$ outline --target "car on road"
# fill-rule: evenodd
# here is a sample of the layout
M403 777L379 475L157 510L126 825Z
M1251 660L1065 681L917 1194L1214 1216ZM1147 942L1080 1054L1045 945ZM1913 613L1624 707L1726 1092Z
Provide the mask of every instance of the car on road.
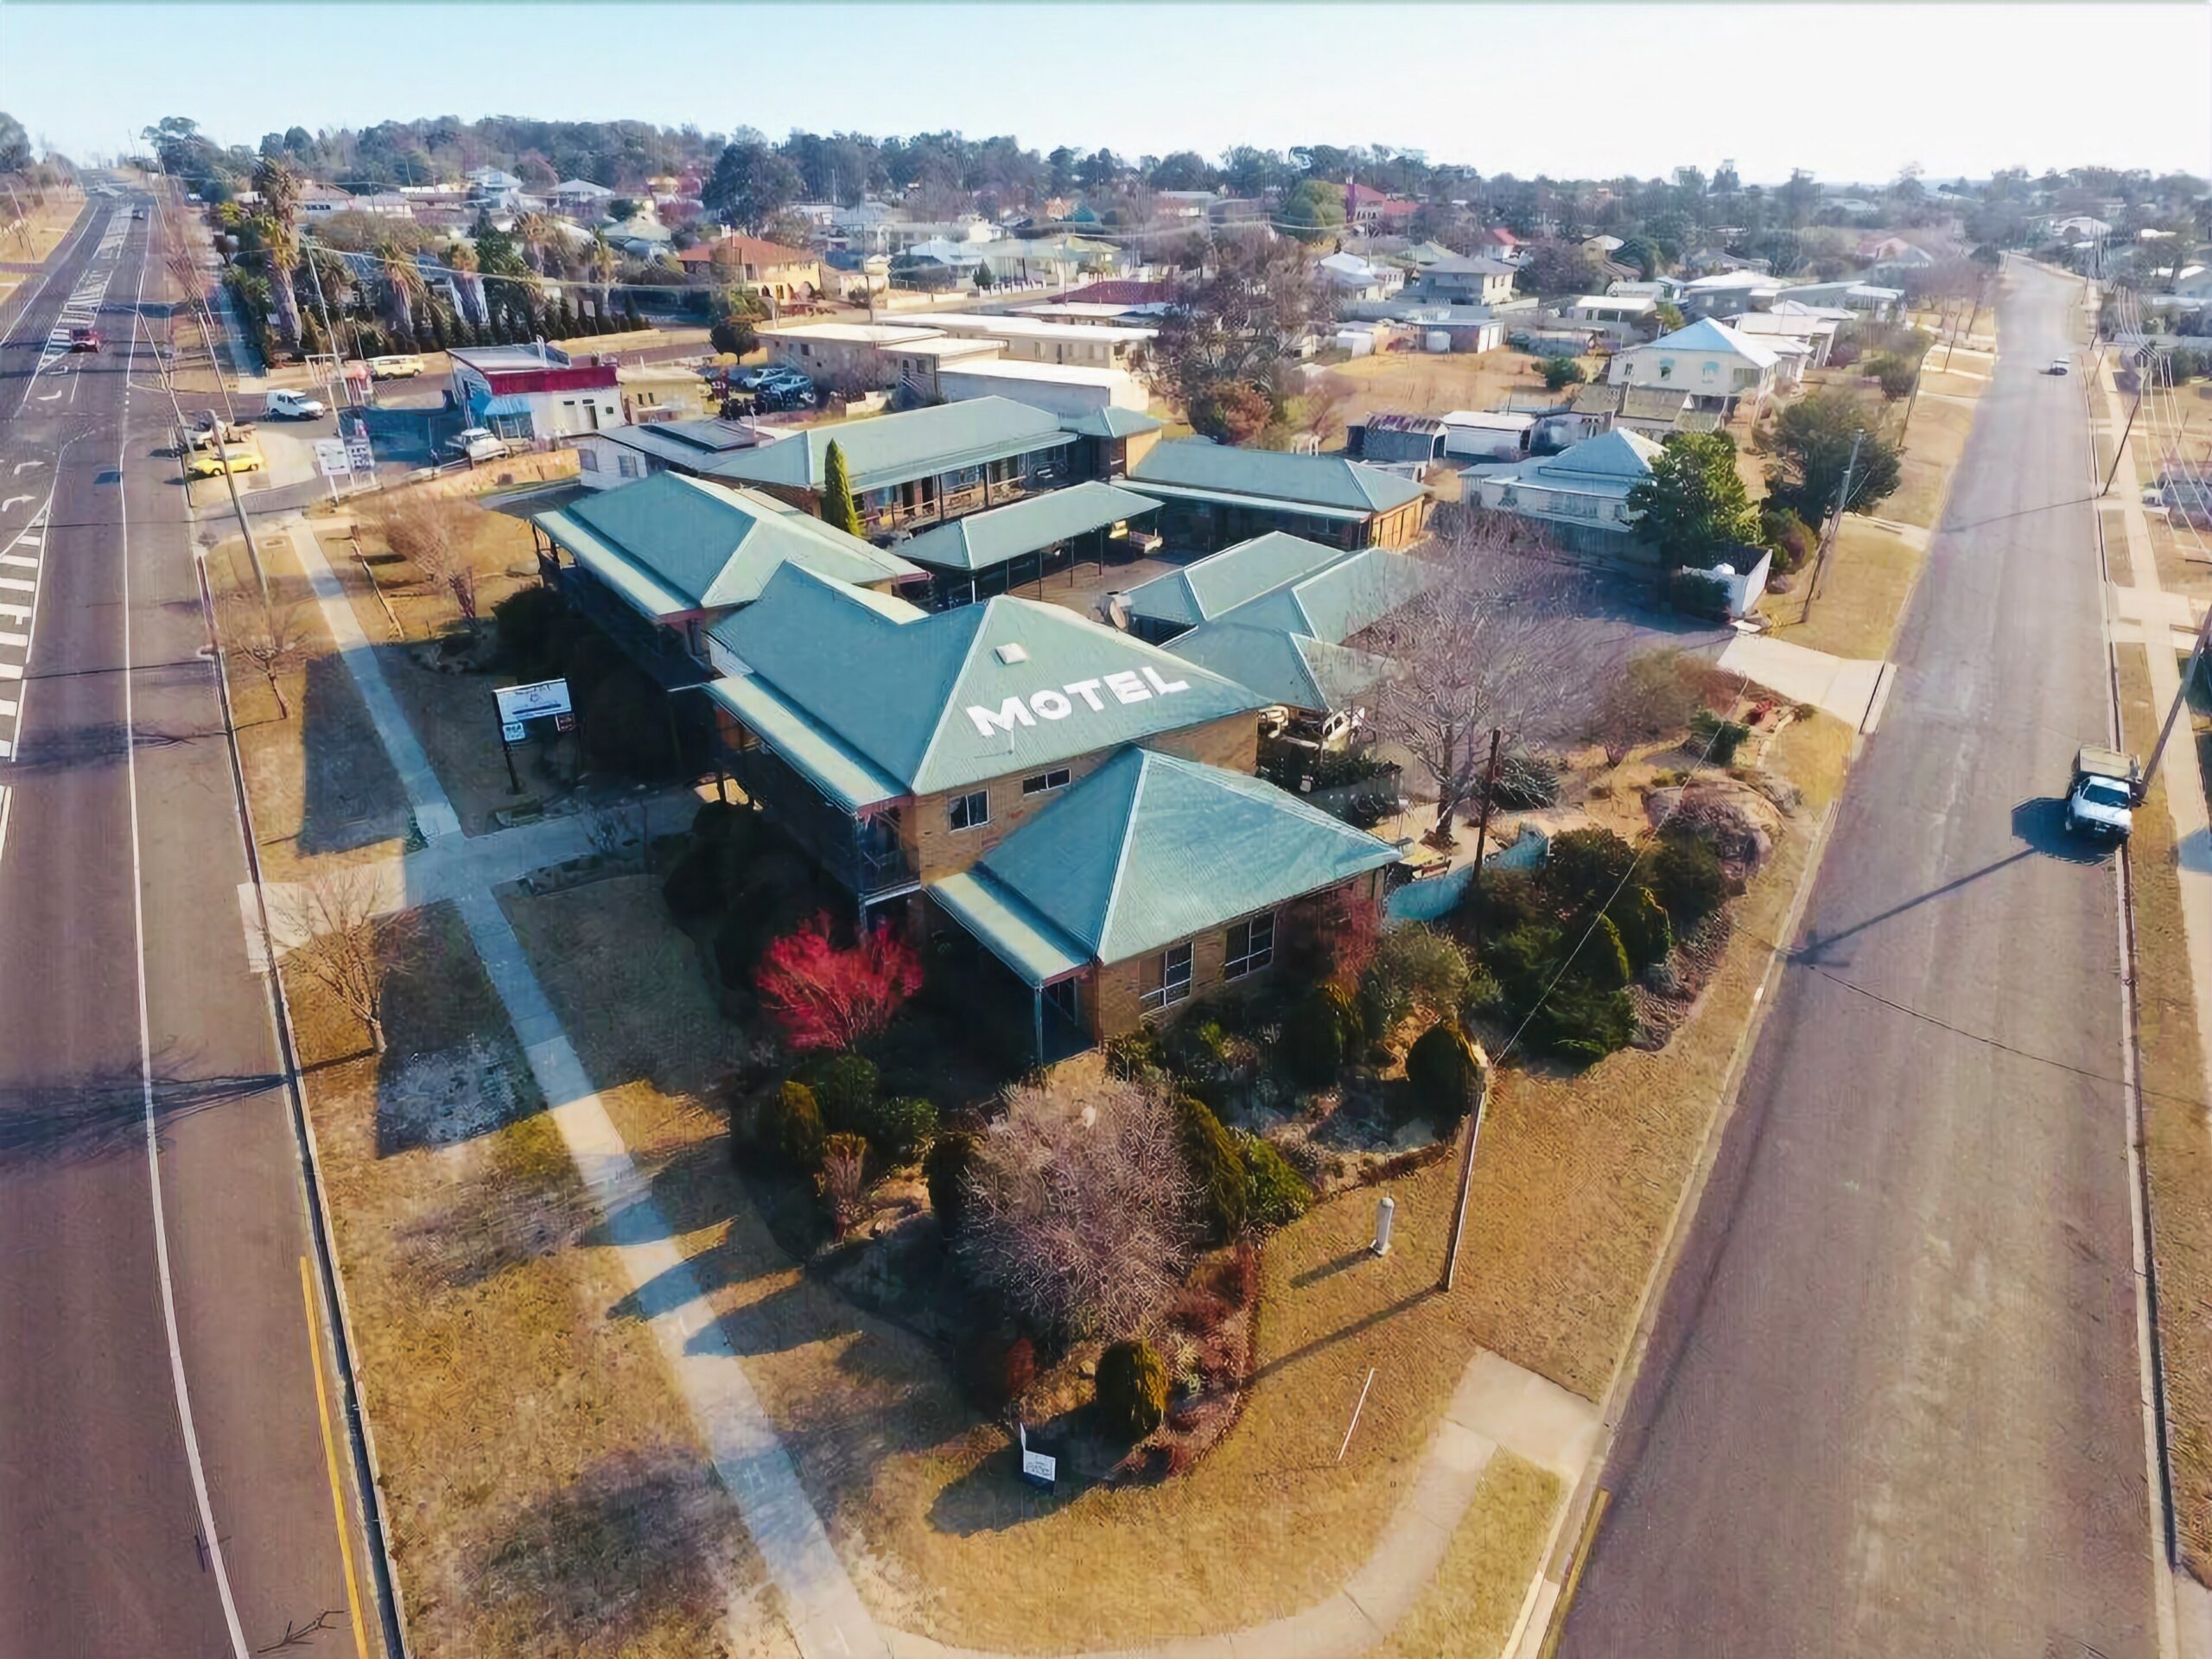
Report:
M367 360L372 378L378 380L417 378L424 372L425 365L419 356L410 354L393 354L372 357Z
M101 337L97 328L86 326L77 326L70 327L68 350L73 353L99 353L102 348Z
M816 401L817 391L814 384L807 376L788 369L774 369L767 372L759 379L753 389L757 406L768 410L809 406Z
M2053 359L2049 367L2048 372L2054 375L2065 376L2070 372L2070 360L2066 357L2061 356Z
M264 418L305 420L319 419L327 413L327 408L321 400L302 391L280 389L270 391L266 397L263 411Z
M194 426L177 429L177 448L180 454L188 450L212 449L217 448L218 429L203 415ZM220 440L223 444L232 445L245 444L251 438L252 424L225 421L220 423Z
M248 445L219 451L211 448L194 452L185 464L188 477L197 479L256 472L264 469L264 461L258 451Z
M484 461L506 458L517 451L514 442L480 426L465 429L446 442L445 448L458 457L464 458L473 466Z
M144 220L147 216L145 208L142 207L133 208L132 216L133 220Z
M2144 782L2134 758L2103 746L2086 745L2079 748L2066 800L2066 826L2069 831L2094 838L2115 841L2126 840L2132 830L2132 809L2140 800Z

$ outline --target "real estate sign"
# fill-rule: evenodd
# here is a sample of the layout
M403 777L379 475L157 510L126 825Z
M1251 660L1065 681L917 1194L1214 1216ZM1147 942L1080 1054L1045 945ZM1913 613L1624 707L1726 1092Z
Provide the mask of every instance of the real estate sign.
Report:
M519 722L531 719L569 715L573 707L566 679L559 678L495 690L494 695L503 723Z

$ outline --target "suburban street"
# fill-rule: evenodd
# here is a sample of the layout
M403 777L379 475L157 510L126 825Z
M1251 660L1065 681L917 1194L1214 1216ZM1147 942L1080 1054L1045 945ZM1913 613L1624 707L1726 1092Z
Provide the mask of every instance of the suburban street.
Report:
M1560 1649L1569 1656L2088 1655L2125 1659L2153 1652L2153 1527L2139 1389L2113 872L2067 844L2059 808L2075 746L2107 739L2109 701L2080 378L2044 372L2075 344L2080 286L2014 261L2000 308L2000 355L1898 645L1897 690L1845 793L1820 876L1658 1319L1605 1481L1612 1496Z
M311 1250L303 1177L266 988L248 965L238 893L247 868L184 502L166 450L168 408L149 354L132 355L136 308L158 312L159 253L130 195L92 198L0 351L0 943L10 982L0 1006L0 1655L238 1656L302 1642L324 1655L356 1652L334 1489L352 1515L351 1469L319 1291L311 1311L302 1268ZM79 312L97 319L105 349L74 357L59 348ZM319 1349L338 1457L329 1460L316 1400Z

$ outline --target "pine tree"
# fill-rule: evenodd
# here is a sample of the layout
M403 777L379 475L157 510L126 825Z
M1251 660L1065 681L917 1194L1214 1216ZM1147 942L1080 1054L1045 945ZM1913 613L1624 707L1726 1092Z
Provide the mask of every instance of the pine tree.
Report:
M841 446L834 438L829 444L824 459L824 482L818 505L823 521L858 537L864 536L864 527L854 499L847 461Z

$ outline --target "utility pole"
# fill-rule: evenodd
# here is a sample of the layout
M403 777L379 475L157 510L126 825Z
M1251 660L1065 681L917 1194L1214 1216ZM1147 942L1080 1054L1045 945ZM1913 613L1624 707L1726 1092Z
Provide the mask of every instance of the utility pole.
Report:
M1437 1288L1448 1294L1453 1286L1471 1183L1477 1145L1486 1109L1491 1071L1489 1057L1478 1043L1473 1046L1478 1069L1474 1098L1470 1106L1456 1197L1444 1263Z
M1840 534L1840 521L1851 498L1851 483L1865 434L1863 428L1855 431L1852 450L1840 485L1837 498L1808 587L1806 605L1801 621L1808 618L1813 602L1820 594L1834 543Z
M1482 928L1480 907L1481 886L1488 829L1499 768L1502 729L1492 728L1478 821L1477 849L1470 886L1471 913L1473 917L1473 951L1478 955L1482 943Z
M2113 461L2099 493L2100 498L2108 494L2138 413L2143 403L2145 385L2142 367L2137 365L2138 385L2133 404L2115 448Z
M270 602L267 579L254 537L231 469L229 450L224 434L224 419L212 407L208 411L212 424L213 436L231 502L254 570L264 609Z
M2201 668L2209 645L2212 643L2212 607L2208 607L2206 616L2196 633L2191 652L2182 671L2180 684L2163 722L2160 732L2145 765L2141 786L2146 790L2156 773L2180 713L2188 698L2189 690Z

